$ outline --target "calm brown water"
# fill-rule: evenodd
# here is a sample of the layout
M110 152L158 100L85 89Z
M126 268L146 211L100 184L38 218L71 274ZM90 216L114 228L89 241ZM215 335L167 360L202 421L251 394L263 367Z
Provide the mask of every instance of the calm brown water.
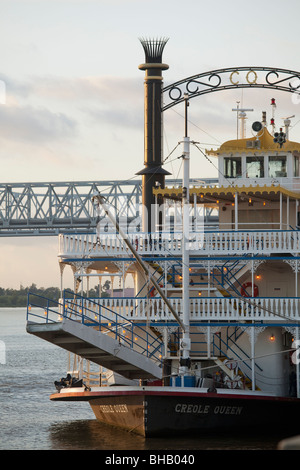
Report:
M27 333L25 328L26 324L26 309L20 309L0 309L0 347L2 344L2 354L0 358L0 450L80 450L125 451L136 450L140 451L163 450L177 451L182 450L194 451L205 450L275 450L280 439L286 436L233 436L225 435L191 438L181 438L147 439L111 428L96 421L88 403L59 403L49 401L49 395L55 390L53 382L66 374L67 364L67 353L60 349ZM3 346L5 351L5 361L3 357Z

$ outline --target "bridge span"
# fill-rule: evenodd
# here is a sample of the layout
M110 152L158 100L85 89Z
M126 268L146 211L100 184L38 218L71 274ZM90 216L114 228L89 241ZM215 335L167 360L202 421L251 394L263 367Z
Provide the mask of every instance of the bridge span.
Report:
M116 213L132 221L140 217L142 198L142 182L138 178L125 181L114 180L98 181L15 183L0 183L0 237L21 236L45 236L58 235L58 233L77 230L90 232L94 232L97 224L97 213L93 204L92 199L95 192L100 192L115 209ZM166 182L168 186L177 186L182 184L180 180L170 180ZM195 185L205 181L215 182L218 180L206 180L194 179L190 183Z

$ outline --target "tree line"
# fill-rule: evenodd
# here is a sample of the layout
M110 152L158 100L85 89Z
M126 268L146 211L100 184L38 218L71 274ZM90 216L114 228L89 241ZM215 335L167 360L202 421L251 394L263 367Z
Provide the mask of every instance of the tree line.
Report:
M50 287L46 288L42 287L37 287L37 285L33 283L30 287L24 287L21 285L19 289L5 288L0 287L0 307L26 307L27 305L28 293L37 294L35 295L41 296L40 302L42 306L46 304L47 300L43 301L42 297L48 299L51 301L57 302L61 296L61 290L57 287ZM99 296L99 286L97 285L93 288L89 289L88 296L93 298L102 297L108 297L108 291L110 286L110 282L106 281L102 287L101 294ZM74 296L74 291L72 289L68 289L66 296L71 298L73 294ZM85 296L88 294L84 291L83 294ZM81 294L81 290L77 293Z

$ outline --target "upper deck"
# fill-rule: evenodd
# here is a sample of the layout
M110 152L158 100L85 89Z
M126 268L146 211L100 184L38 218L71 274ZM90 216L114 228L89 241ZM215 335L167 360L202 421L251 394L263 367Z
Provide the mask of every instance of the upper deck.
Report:
M286 254L295 255L300 252L300 232L296 230L263 230L231 231L210 231L191 234L188 244L190 255L199 257L216 256L234 256L262 255L267 256L273 254ZM132 256L129 250L119 236L115 234L103 234L99 236L95 234L68 234L59 236L59 256L65 259L81 258L85 259L108 258L114 257L127 258ZM128 238L138 254L147 257L180 257L182 253L182 233L153 233L149 234L137 232L132 234L128 234Z

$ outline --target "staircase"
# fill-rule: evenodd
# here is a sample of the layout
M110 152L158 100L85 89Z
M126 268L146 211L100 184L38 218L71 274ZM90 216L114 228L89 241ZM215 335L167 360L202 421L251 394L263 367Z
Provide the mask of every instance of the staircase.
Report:
M214 361L225 374L226 374L227 378L225 381L229 389L230 388L244 388L252 390L252 381L250 377L244 372L240 369L239 363L243 363L247 365L247 361L244 362L245 359L250 359L246 352L240 349L240 355L234 354L235 358L228 359L228 353L231 348L227 343L233 342L231 343L237 346L236 340L228 336L226 341L227 347L227 352L221 354L225 354L219 357L214 359ZM254 367L257 367L261 374L262 370L256 363ZM254 390L260 390L256 385ZM244 357L244 359L241 358Z
M68 299L64 300L64 313L61 321L57 321L58 308L42 307L42 314L36 313L35 295L30 293L27 315L26 331L68 351L115 372L129 379L162 379L160 348L162 342L148 332L140 330L140 334L136 332L134 323L127 321L122 323L118 314L118 321L112 319L112 312L109 319L103 314L96 320L88 314L88 309L80 307L80 313L76 312L73 299L73 312L65 308Z

